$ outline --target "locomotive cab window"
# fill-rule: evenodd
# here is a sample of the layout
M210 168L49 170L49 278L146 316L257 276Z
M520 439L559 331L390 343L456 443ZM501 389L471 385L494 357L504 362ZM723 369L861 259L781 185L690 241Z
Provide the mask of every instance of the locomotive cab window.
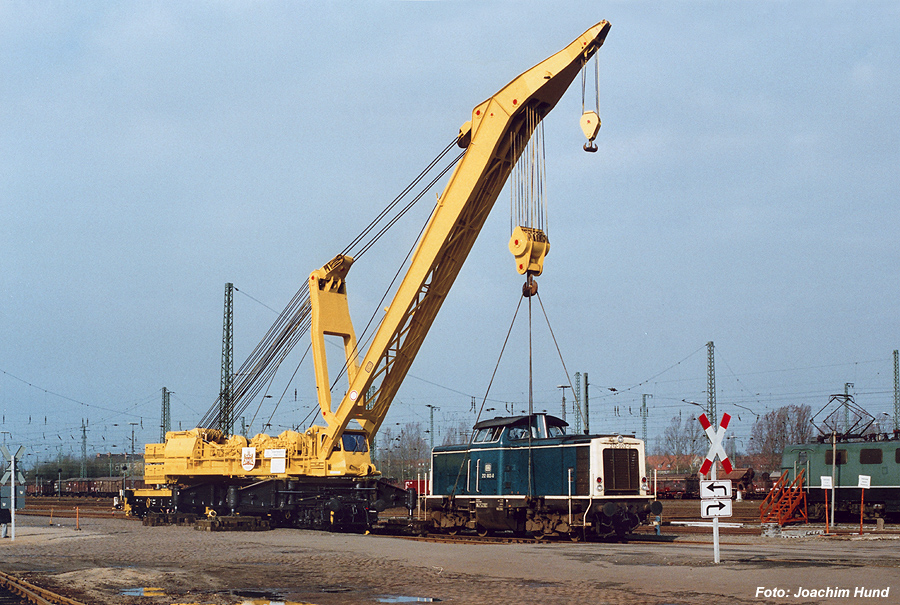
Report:
M839 449L837 452L837 465L847 465L847 450ZM833 454L832 450L826 450L825 455L825 464L829 466L833 464Z
M548 431L549 437L560 437L565 435L565 429L560 426L552 425L548 427Z
M529 435L527 427L523 427L512 427L508 429L508 433L509 439L514 440L518 440L527 439Z
M882 450L873 448L860 449L859 460L860 464L882 464Z
M492 442L498 440L499 437L502 431L502 427L490 427L477 430L473 439L473 442L478 443Z

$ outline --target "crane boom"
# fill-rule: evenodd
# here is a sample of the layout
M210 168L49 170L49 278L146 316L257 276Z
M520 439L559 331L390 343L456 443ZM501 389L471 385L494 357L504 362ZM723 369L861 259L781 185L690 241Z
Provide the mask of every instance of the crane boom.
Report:
M159 490L131 494L137 510L163 509L168 506L198 509L206 508L276 515L284 523L323 525L360 522L367 527L368 511L371 503L390 491L371 462L369 447L423 341L524 146L539 122L557 103L582 68L603 44L610 26L603 20L557 53L512 80L507 86L473 109L471 119L462 126L456 142L466 150L441 195L412 256L410 264L364 357L360 361L347 301L346 277L354 259L340 254L309 276L311 332L319 404L326 426L311 426L302 433L288 429L275 437L260 433L251 438L208 428L166 432L164 443L146 445L144 476L147 486L168 486L170 501L162 497ZM324 336L342 337L349 388L333 410ZM534 240L537 257L546 252L547 241ZM355 508L352 494L365 494L366 505ZM351 419L359 422L361 429L347 429Z
M554 107L585 64L604 43L610 24L602 20L560 51L513 79L508 85L472 110L472 119L461 127L457 143L467 150L442 192L401 282L364 358L359 362L347 303L345 278L353 258L340 255L310 276L312 311L312 335L320 409L328 426L318 431L317 452L319 460L327 460L351 419L360 423L369 441L375 435L437 314L523 148L511 142L529 139L538 122ZM349 389L333 411L323 342L325 334L343 337L348 371Z

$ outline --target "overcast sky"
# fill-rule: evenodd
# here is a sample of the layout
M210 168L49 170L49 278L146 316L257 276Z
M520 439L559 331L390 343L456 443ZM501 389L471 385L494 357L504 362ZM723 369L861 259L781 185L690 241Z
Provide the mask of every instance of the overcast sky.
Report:
M0 404L5 442L27 445L34 461L81 451L81 421L88 422L88 452L120 451L159 439L161 388L171 389L173 428L194 426L215 400L219 388L224 283L235 283L235 368L249 353L309 274L335 255L451 140L474 106L605 18L613 25L599 58L602 126L596 155L582 152L580 84L578 80L544 123L551 248L539 292L569 375L589 373L592 430L641 434L640 396L650 393L648 429L651 440L677 415L701 411L681 400L706 403L707 341L715 341L718 408L735 416L731 430L744 450L755 417L785 404L809 404L815 412L848 382L857 402L875 416L893 413L893 357L900 340L897 308L900 138L900 10L896 2L556 2L262 2L4 2L0 3ZM469 401L484 398L522 286L509 251L509 192L503 191L388 416L387 426L428 421L427 404L437 405L438 431L474 420ZM349 301L358 331L366 323L429 211L427 203L350 271ZM257 414L251 433L271 419L273 432L314 420L315 388L308 360L288 386L307 338L282 368L283 381ZM527 326L520 315L487 402L488 414L528 407ZM534 407L558 413L566 374L539 307L534 307Z

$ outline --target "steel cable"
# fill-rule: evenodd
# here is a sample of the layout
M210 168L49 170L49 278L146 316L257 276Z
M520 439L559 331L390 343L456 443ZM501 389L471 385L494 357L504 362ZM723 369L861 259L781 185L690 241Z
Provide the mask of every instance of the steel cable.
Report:
M248 407L264 388L271 384L280 365L303 335L307 334L311 325L311 305L309 293L305 284L294 296L247 358L236 372L230 404L232 418L236 418L245 412ZM344 250L343 254L347 254L357 259L365 253L441 179L464 156L465 150L427 184L416 196L372 236L371 234L390 213L441 161L457 142L455 138L428 165ZM217 428L221 422L223 393L219 393L215 402L196 426L203 428ZM363 333L372 325L374 313ZM388 290L397 280L398 271ZM340 373L346 372L346 364Z

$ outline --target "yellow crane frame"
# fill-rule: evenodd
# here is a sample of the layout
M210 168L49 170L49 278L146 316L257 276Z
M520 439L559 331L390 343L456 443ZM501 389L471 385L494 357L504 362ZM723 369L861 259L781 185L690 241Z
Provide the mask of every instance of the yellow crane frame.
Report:
M461 126L457 141L466 151L441 194L403 278L361 362L347 302L346 277L354 259L340 254L309 276L312 318L311 331L319 406L326 426L312 426L303 433L286 431L276 437L260 434L249 440L237 434L227 439L216 430L202 429L166 433L166 443L146 445L145 481L150 484L174 483L186 477L218 476L222 475L266 478L300 476L368 476L376 472L366 448L347 448L342 436L360 433L347 430L350 420L358 421L367 444L371 444L424 339L523 148L512 141L528 141L540 120L554 107L586 63L604 43L610 24L602 20L560 51L513 79L507 86L473 109L471 120ZM349 388L337 406L333 408L325 347L325 335L343 338ZM549 245L542 233L526 233L525 271L540 274L540 263Z

